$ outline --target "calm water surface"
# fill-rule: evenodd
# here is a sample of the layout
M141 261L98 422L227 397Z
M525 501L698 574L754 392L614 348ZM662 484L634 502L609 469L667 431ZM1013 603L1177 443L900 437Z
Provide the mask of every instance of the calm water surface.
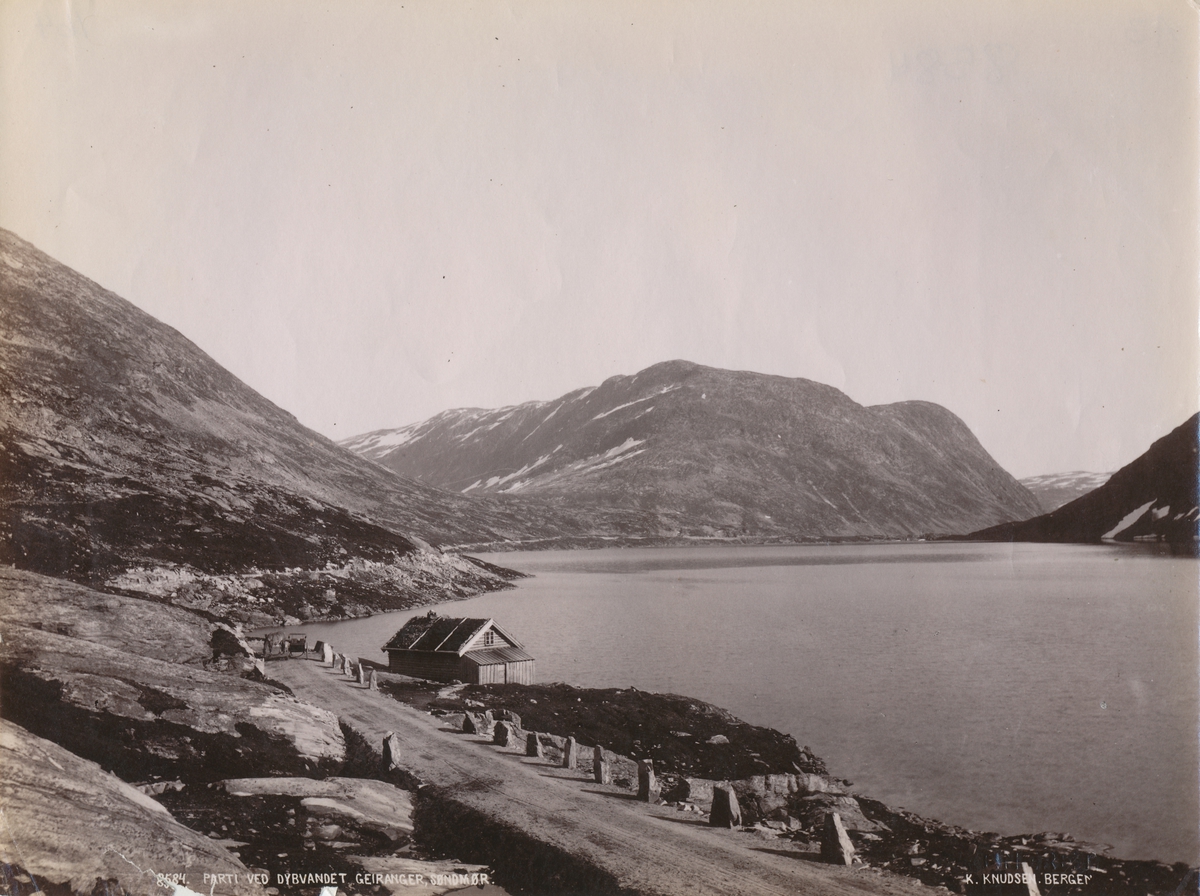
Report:
M495 618L536 656L538 679L592 687L628 687L686 694L723 706L747 721L792 733L863 794L971 829L1016 833L1069 830L1077 839L1111 843L1117 856L1193 862L1198 858L1198 563L1123 547L916 544L908 545L627 549L494 554L485 559L535 575L514 590L447 604L444 613ZM302 627L345 652L382 660L381 646L412 612Z

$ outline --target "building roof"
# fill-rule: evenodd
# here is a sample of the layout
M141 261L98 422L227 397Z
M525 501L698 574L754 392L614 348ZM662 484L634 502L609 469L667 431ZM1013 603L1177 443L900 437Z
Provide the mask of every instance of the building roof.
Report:
M383 650L407 650L462 654L466 652L473 640L490 626L507 644L489 645L489 649L512 647L520 651L522 646L515 639L499 628L492 619L443 617L431 612L425 615L412 617L384 646ZM526 654L521 659L533 659Z

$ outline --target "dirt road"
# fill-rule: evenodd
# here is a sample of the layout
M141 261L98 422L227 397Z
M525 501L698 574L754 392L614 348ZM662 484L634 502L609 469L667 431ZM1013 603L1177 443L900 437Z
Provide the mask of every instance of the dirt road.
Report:
M713 829L695 815L635 801L626 792L598 786L578 770L558 769L546 761L492 745L477 736L459 733L435 717L415 711L310 659L271 663L268 675L292 687L297 697L332 711L378 746L387 731L395 732L402 745L402 765L424 781L443 789L452 800L492 819L515 827L540 842L552 845L608 873L623 887L644 894L712 894L716 896L789 896L796 893L929 895L931 890L913 881L864 868L839 868L820 864L791 851L788 841L769 841L744 832Z

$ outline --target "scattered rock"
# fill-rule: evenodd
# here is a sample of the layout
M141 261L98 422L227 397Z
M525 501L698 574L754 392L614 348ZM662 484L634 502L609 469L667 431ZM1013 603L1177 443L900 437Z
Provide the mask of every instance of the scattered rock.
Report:
M638 790L637 797L639 801L649 802L658 797L659 789L653 768L652 760L644 759L638 762Z
M498 721L494 726L493 743L498 746L505 747L513 746L516 741L516 730L511 722L503 721Z
M838 812L830 812L826 814L821 836L821 856L823 861L833 864L846 865L852 865L855 851Z
M186 786L183 782L176 780L134 785L141 792L148 795L155 796L168 792L178 792L183 790Z
M706 743L713 745L728 745L730 742L726 736L718 734L707 739Z
M821 825L826 814L836 811L842 824L846 829L861 832L885 832L889 830L883 823L871 821L864 815L857 799L848 795L829 793L819 793L802 796L790 802L792 813L804 823L807 828L814 829Z
M530 757L544 758L544 751L540 740L536 732L528 732L526 738L526 755Z
M577 763L577 744L574 737L568 736L563 750L562 767L570 769L575 767Z
M382 746L382 752L381 769L382 773L387 774L399 768L400 759L401 753L398 740L394 732L388 732L383 739Z
M742 817L736 794L732 787L727 785L713 787L713 799L709 822L710 826L725 828L736 828L742 825Z
M384 836L394 843L407 843L413 832L413 807L410 794L388 783L371 779L332 777L320 780L300 777L248 778L226 780L219 786L232 796L282 795L300 797L302 807L322 825L335 825L342 828L357 826ZM327 831L317 839L337 840L337 836L331 831ZM314 826L314 837L319 832Z
M472 712L468 712L464 714L464 719L462 729L466 733L476 734L484 737L492 737L493 727L492 721L488 715Z
M605 758L604 749L599 745L595 745L593 753L593 774L595 783L605 785L611 783L611 777L608 764Z
M521 718L517 713L504 708L493 711L494 720L510 722L517 729L521 729Z

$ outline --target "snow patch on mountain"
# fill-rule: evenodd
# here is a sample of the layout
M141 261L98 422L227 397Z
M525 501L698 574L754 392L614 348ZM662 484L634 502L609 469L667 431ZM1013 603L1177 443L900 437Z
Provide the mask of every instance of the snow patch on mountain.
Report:
M420 437L419 430L422 424L411 424L400 429L380 431L346 441L343 445L353 451L371 456L402 446Z
M608 416L618 411L646 401L652 400L656 397L681 388L680 384L672 384L661 389L651 395L618 405L593 417L592 420L598 420Z
M1139 519L1156 503L1157 499L1153 499L1135 509L1122 518L1115 527L1102 535L1103 540L1115 539L1117 535L1134 524Z

